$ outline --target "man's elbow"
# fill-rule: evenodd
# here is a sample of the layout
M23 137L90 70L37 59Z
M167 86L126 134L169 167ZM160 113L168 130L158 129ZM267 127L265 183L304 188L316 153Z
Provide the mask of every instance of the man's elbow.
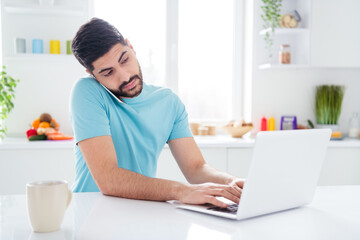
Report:
M112 188L108 186L106 185L108 184L98 184L98 187L100 191L103 195L112 196L114 196L114 192Z
M100 178L94 179L101 193L105 195L114 196L116 191L115 188L115 184L113 184L113 178L112 180L110 176L105 177L103 176Z

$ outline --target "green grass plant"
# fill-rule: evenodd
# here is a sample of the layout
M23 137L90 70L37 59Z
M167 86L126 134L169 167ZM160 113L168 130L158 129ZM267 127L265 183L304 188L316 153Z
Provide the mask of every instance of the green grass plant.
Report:
M345 87L337 85L321 85L316 87L316 105L315 107L317 124L321 124L334 125L338 124L338 122L341 112L343 97L344 97Z

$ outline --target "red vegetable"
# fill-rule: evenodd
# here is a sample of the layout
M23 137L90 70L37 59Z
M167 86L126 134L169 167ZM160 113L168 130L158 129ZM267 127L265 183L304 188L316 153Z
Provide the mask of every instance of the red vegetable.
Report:
M35 129L30 129L26 131L27 138L30 138L32 136L36 136L37 134L37 130Z

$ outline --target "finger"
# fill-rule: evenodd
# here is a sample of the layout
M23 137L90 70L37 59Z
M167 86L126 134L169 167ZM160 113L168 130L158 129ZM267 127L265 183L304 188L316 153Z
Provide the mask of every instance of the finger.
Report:
M241 188L240 188L236 186L231 186L227 188L225 188L239 200L237 201L236 202L236 203L240 203L239 202L242 192Z
M236 186L240 187L242 189L244 186L244 181L243 180L240 180L235 182L236 184Z
M208 195L206 196L205 197L206 202L219 207L223 208L227 208L228 206L227 204L219 200L216 197Z
M227 190L231 188L225 189L227 188L222 188L224 189L219 189L213 190L211 194L215 196L219 196L224 197L236 203L239 203L240 199L240 195L234 195L233 192L230 192ZM236 192L235 190L232 191Z
M233 187L237 190L235 191L238 191L240 193L240 197L242 193L242 189L240 187L236 186Z
M239 187L235 185L231 186L229 186L233 189L231 191L235 193L237 195L235 196L240 196L242 192L242 189Z

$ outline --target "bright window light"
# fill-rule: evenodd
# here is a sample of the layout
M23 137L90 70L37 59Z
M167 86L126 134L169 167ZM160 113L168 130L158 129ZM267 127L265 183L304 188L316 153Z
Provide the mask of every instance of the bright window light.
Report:
M178 42L179 46L179 94L186 106L190 119L212 119L225 120L231 118L232 96L233 68L233 27L234 21L233 12L234 10L233 1L213 0L179 0L179 38Z
M178 0L178 36L177 42L178 46L177 60L178 66L178 81L174 84L178 87L174 89L183 101L188 111L190 120L199 121L207 120L214 121L225 121L231 119L233 108L233 92L234 16L234 1L212 0ZM166 4L177 4L168 0L156 0L152 1L146 0L95 0L95 16L103 19L114 25L133 45L144 74L144 81L151 84L162 86L168 86L169 81L176 81L176 79L165 79L166 34L173 34L170 32L166 33ZM171 21L167 24L177 24Z

